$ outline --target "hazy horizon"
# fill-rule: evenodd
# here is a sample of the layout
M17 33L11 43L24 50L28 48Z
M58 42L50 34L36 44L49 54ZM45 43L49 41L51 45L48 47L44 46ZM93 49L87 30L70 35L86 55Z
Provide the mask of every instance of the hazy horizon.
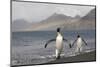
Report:
M63 14L67 16L75 17L77 15L81 16L81 17L86 15L87 13L93 9L94 9L94 7L86 6L71 5L56 4L52 4L42 3L36 3L22 2L17 2L13 1L12 4L12 21L19 19L24 19L28 21L29 22L38 22L47 18L55 13L59 14Z

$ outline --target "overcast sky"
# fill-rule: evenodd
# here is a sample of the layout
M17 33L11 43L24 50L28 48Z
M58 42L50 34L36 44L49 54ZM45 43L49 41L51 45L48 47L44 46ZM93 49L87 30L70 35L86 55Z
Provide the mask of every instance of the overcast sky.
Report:
M49 17L50 16L55 13L62 14L69 16L72 16L73 17L77 15L84 16L92 9L95 7L89 6L83 6L69 5L55 4L50 4L42 3L38 3L24 2L12 2L12 21L19 19L24 19L28 21L29 22L38 22Z

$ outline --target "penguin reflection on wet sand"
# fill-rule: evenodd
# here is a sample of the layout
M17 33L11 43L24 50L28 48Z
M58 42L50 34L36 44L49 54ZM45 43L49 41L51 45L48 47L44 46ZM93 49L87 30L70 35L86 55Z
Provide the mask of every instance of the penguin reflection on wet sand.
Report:
M76 46L76 51L77 53L81 53L82 51L82 46L84 41L84 43L87 47L87 44L83 38L79 35L77 35L77 38L73 43L71 47L72 48L76 42L77 48Z
M54 39L49 40L45 45L45 49L49 43L55 41L56 41L56 47L55 45L56 49L56 52L55 50L56 55L56 59L60 59L60 55L63 47L63 43L62 45L63 41L69 41L67 39L63 38L63 37L60 32L60 28L57 28L57 37ZM69 44L70 49L71 48L71 44Z

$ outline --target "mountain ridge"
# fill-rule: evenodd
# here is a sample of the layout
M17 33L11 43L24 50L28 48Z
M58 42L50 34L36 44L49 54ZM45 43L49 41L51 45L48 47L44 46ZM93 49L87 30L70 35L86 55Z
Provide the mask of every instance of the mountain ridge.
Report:
M50 16L44 20L41 21L36 23L30 23L27 21L26 20L20 21L17 20L17 22L14 21L13 23L15 24L12 24L12 30L14 28L13 32L14 31L16 31L16 29L18 30L17 31L19 30L18 29L20 30L19 31L31 31L46 30L54 30L58 27L62 27L64 29L68 30L72 30L87 29L95 29L95 9L92 9L91 11L87 13L88 14L83 17L78 16L80 15L76 15L75 17L67 16L63 14L59 14L55 13ZM19 26L17 28L16 28L16 26ZM21 28L22 29L20 29L18 28ZM22 26L22 28L20 27Z

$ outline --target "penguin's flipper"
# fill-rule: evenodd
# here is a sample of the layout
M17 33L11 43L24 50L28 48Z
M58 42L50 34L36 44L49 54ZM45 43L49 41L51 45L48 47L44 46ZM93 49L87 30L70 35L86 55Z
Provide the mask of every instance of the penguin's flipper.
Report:
M82 39L86 46L87 46L87 45L86 41L82 38Z
M67 39L63 38L64 41L69 41Z
M56 39L53 39L49 40L45 45L45 49L49 43L53 41L56 41Z
M71 49L71 42L68 40L64 38L63 39L63 40L69 42L69 46Z
M77 40L77 39L72 43L71 48L72 48Z
M72 48L71 43L69 45L70 48Z

